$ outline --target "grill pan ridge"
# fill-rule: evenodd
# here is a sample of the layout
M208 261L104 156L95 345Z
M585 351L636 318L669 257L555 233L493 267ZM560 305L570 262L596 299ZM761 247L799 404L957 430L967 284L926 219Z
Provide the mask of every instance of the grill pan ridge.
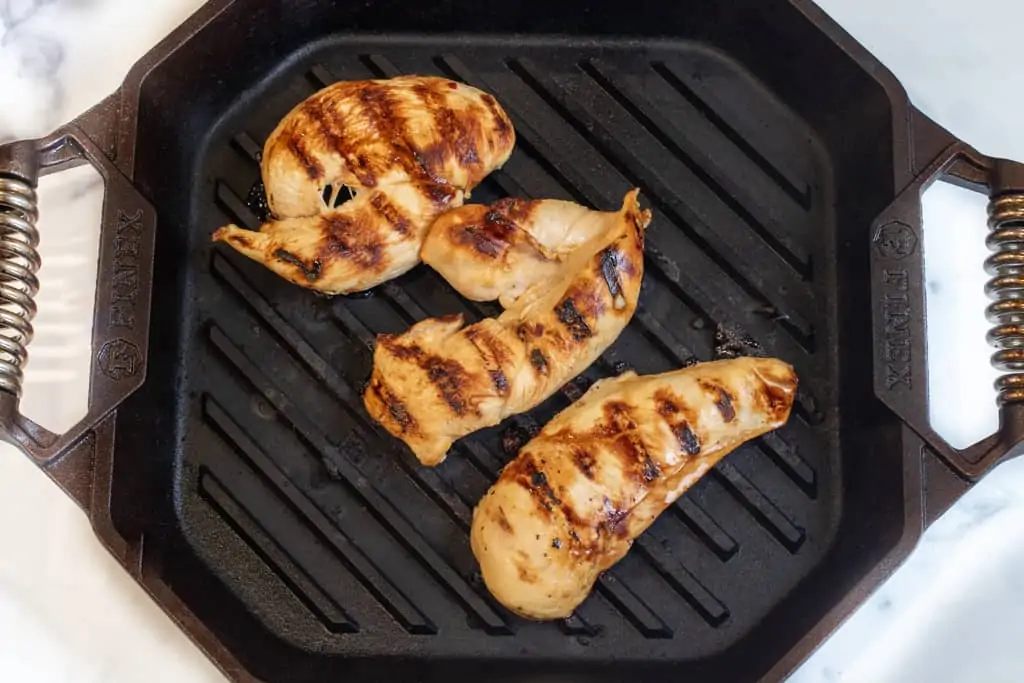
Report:
M811 4L801 1L657 4L614 20L579 1L553 11L534 1L500 15L488 5L450 3L409 11L383 0L358 5L215 0L140 62L118 93L40 145L43 168L87 159L103 171L108 192L98 291L113 291L110 310L97 310L97 363L89 418L67 435L51 435L19 416L3 428L86 508L102 542L234 681L429 680L479 673L495 680L585 681L685 677L689 680L780 680L908 553L921 531L993 461L950 450L918 426L925 382L879 391L877 295L899 265L908 282L920 274L920 253L889 253L872 240L876 215L916 230L913 193L940 172L980 188L991 164L911 108L897 82ZM634 186L655 216L647 234L646 273L637 313L624 333L593 366L537 409L461 440L441 467L426 469L365 414L361 399L377 334L401 332L423 318L461 312L469 322L499 313L497 304L468 302L425 266L358 296L326 298L290 285L255 263L209 242L213 230L229 221L256 230L260 150L273 127L296 103L335 80L389 77L405 73L445 76L491 92L512 116L518 143L511 160L473 192L473 203L508 196L567 199L608 211ZM598 379L633 369L644 375L741 352L776 356L794 364L802 384L789 425L735 451L661 516L569 619L540 625L514 617L487 594L467 542L472 509L520 445ZM125 235L134 216L142 230L130 328L116 305ZM914 364L923 362L923 313L907 323Z

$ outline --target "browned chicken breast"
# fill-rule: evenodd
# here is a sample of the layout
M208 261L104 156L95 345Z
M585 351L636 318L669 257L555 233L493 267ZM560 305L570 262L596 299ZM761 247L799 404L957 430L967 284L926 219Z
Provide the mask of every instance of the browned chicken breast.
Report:
M606 231L608 216L572 202L550 199L533 201L507 197L491 205L469 205L444 213L431 227L421 249L422 261L435 269L463 296L474 301L490 301L498 299L504 308L510 307L521 294L534 284L557 279L567 257L576 249Z
M511 121L492 96L471 87L442 78L405 76L386 80L340 82L322 90L301 103L284 118L266 142L261 168L270 209L275 219L253 232L231 225L219 229L213 236L292 282L327 294L339 294L365 290L407 271L419 262L419 252L426 230L441 213L459 205L487 174L506 163L516 140ZM335 199L339 194L353 197L335 209Z
M580 400L560 413L526 444L475 509L470 540L488 589L505 606L524 617L543 620L568 617L587 596L599 575L625 556L635 538L715 464L742 443L787 422L798 381L791 366L775 359L741 358L704 364L659 375L641 377L631 373L597 382Z
M461 316L424 320L400 335L380 335L374 354L374 369L363 399L369 414L395 436L405 441L424 465L439 465L456 439L536 406L589 366L618 336L634 313L643 275L644 230L652 217L639 208L636 189L626 196L620 212L603 214L604 231L571 253L553 279L531 286L502 315L465 327Z

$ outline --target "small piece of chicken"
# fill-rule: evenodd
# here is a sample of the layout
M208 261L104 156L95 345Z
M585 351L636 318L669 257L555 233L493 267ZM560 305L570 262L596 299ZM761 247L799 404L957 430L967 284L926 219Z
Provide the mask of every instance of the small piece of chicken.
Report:
M775 359L739 358L698 365L658 375L641 377L632 372L597 382L580 400L554 417L505 469L474 511L471 533L471 547L481 567L485 584L498 601L521 616L541 620L565 618L587 597L599 575L625 556L633 541L670 505L721 459L744 442L783 425L788 420L798 381L791 366Z
M446 212L430 227L420 253L423 262L436 270L463 296L473 301L499 301L504 308L509 308L521 294L534 284L557 279L566 258L576 249L606 231L606 214L590 210L576 203L554 199L534 200L504 198L491 205L469 205Z
M619 336L635 311L643 274L644 232L652 217L637 204L637 189L627 194L620 212L603 214L604 230L597 236L575 250L563 263L558 276L530 287L501 315L465 327L462 315L421 321L404 334L379 336L374 354L374 369L363 399L369 414L392 434L406 442L423 464L433 466L442 462L454 441L476 430L495 425L508 416L531 409L585 369Z
M444 78L405 76L386 80L340 82L319 91L290 111L266 142L261 166L269 207L275 218L255 232L230 225L217 230L214 236L293 283L330 295L366 290L412 269L419 261L419 251L427 229L442 212L459 205L488 174L508 161L516 139L509 117L491 95ZM336 208L335 199L346 191L354 196Z

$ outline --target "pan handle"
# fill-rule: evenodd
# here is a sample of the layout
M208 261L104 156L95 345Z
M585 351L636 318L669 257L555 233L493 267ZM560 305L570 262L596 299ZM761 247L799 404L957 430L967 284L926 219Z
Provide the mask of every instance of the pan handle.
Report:
M1024 164L985 156L958 140L942 151L873 223L871 235L871 276L874 337L874 385L876 393L925 443L957 476L970 484L1000 462L1024 451ZM936 180L943 180L990 196L988 245L996 252L985 264L994 277L988 288L995 301L987 310L994 326L988 337L997 349L992 363L1004 373L998 381L1000 426L996 433L964 450L952 447L929 426L928 410L922 234L922 194Z
M16 444L41 465L47 465L73 446L143 383L145 375L156 220L154 209L83 129L73 123L42 139L0 144L0 439ZM98 262L98 278L95 302L88 415L62 435L52 433L19 413L23 367L28 359L35 305L33 298L40 285L35 276L39 266L36 187L39 176L87 163L93 165L105 182Z

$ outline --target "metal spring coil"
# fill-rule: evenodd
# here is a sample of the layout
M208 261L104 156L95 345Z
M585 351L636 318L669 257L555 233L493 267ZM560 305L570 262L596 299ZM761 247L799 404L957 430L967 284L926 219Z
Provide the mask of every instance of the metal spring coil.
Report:
M39 235L36 225L38 214L37 196L33 187L20 179L0 176L0 390L20 396L23 382L23 367L27 358L27 346L33 335L32 321L37 311L34 298L40 288L36 274L40 266L40 258L38 252Z
M998 350L992 356L992 365L1005 374L996 381L999 403L1024 402L1024 194L1007 194L993 198L989 205L989 234L986 241L988 248L994 252L985 262L986 272L992 276L986 286L986 292L993 301L987 309L987 318L993 325L987 336L988 342Z

